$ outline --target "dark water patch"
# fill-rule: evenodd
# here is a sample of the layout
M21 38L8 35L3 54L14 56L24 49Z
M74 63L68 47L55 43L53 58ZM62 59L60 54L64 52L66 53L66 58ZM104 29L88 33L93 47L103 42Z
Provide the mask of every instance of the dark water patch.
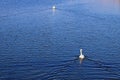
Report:
M91 61L92 61L99 66L97 67L100 68L101 68L105 70L106 71L110 72L110 73L118 76L119 78L120 74L119 76L120 72L116 72L120 69L118 67L114 65L114 68L111 63L106 63L101 61L93 60L89 58L86 58Z

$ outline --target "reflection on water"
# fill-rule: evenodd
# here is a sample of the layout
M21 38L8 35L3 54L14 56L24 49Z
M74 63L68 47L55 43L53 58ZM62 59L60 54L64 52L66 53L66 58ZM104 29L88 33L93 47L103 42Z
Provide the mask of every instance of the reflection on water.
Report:
M78 59L80 60L80 63L81 65L84 59Z

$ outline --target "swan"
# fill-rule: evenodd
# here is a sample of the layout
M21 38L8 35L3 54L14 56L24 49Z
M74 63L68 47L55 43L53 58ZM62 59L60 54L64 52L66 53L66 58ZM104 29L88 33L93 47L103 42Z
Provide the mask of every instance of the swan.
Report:
M84 59L85 57L82 53L82 49L80 49L80 53L79 57L80 59Z
M56 9L55 5L54 7L53 5L52 9Z

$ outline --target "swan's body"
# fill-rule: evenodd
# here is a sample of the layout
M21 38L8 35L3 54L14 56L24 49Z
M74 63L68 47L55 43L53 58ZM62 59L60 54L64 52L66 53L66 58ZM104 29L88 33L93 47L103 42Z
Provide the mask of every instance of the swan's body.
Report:
M82 49L80 49L80 53L79 57L80 59L84 59L85 57L82 53Z
M52 9L56 9L55 5L54 7L53 5Z

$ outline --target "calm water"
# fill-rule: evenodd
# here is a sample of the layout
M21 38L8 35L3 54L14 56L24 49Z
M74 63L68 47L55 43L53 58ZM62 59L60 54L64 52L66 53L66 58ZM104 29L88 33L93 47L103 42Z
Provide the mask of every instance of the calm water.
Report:
M0 3L0 80L120 80L120 0L59 0L51 0L47 1L43 0L1 0ZM83 52L86 57L82 62L78 59L79 53L79 48L83 48ZM56 5L57 9L55 10L51 9L52 5Z

